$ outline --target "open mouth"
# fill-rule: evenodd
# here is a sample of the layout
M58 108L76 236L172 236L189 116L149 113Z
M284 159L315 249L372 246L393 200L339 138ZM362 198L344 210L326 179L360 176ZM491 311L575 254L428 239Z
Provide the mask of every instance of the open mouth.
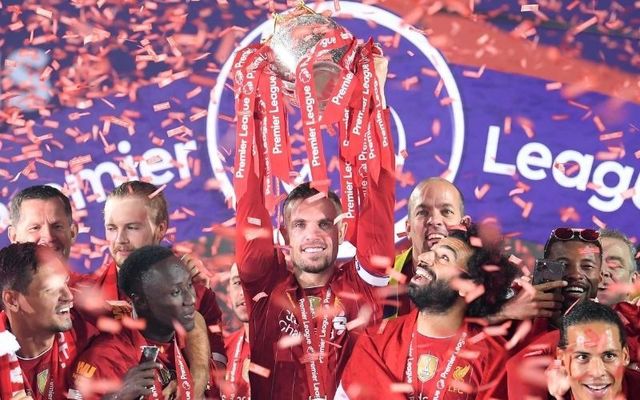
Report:
M313 247L309 247L303 248L302 252L305 253L310 254L314 254L319 253L325 250L327 248L320 246L315 246Z
M565 287L562 291L563 295L565 295L573 297L580 297L584 295L587 291L587 290L584 286L573 284L568 285L570 286Z
M446 237L446 235L439 233L430 233L426 235L426 240L430 248L437 243L442 239Z
M56 310L56 314L61 315L69 315L71 307L72 308L73 308L73 304L69 304L58 308Z
M436 281L436 277L434 272L430 270L423 267L416 268L416 272L413 279L416 283L422 282L424 280L428 282Z
M583 384L583 385L587 390L589 392L594 396L597 398L600 398L606 395L608 390L611 385L612 384Z

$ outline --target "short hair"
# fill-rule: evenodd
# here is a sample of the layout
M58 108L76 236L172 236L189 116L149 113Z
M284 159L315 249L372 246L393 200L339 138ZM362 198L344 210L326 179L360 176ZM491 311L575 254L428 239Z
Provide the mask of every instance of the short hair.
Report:
M159 225L163 223L168 227L169 223L168 214L168 205L165 197L158 187L150 183L136 180L132 180L124 183L117 187L107 196L107 200L114 198L138 197L144 200L147 207L148 207L152 210L153 214L152 216L155 224Z
M300 200L304 200L312 197L320 193L316 188L312 187L310 182L305 182L295 187L288 195L283 204L283 215L286 224L287 216L287 207L295 201ZM334 192L328 190L327 196L330 201L334 203L339 213L341 213L342 207L340 199Z
M566 349L568 345L568 331L569 327L576 325L584 324L592 322L603 322L617 326L622 345L626 347L626 334L624 326L618 314L610 307L600 303L590 300L576 303L563 318L560 328L560 338L558 348Z
M635 257L636 253L636 249L635 245L631 242L629 238L619 230L613 229L604 228L604 229L599 230L601 240L603 238L615 239L622 241L626 246L629 252L629 265L633 268L633 272L638 270L637 263Z
M69 198L56 188L46 185L35 185L26 188L17 193L10 201L10 215L11 223L14 225L18 224L20 217L21 204L26 200L45 200L58 199L62 202L65 214L68 218L70 223L73 223L72 212L72 207Z
M175 255L171 249L161 246L153 245L144 246L134 251L128 256L118 272L118 286L121 292L130 297L132 294L143 295L142 285L147 274L155 264Z
M457 230L450 231L448 236L462 240L474 249L467 263L467 272L462 276L485 288L484 293L468 304L465 317L482 318L497 313L507 301L508 293L513 280L518 276L518 270L514 264L510 262L506 256L501 253L501 242L484 244L480 247L473 246L471 239L479 235L477 224L471 224L467 231ZM497 266L499 269L486 268L490 266Z
M602 263L603 251L602 245L599 239L594 241L585 241L581 239L575 234L571 239L567 240L562 240L558 239L551 233L549 237L545 243L544 248L544 257L545 259L549 258L552 246L556 243L562 243L575 241L587 244L595 245L599 249L599 253L598 257ZM552 233L555 229L551 231Z
M449 181L443 178L439 177L431 177L420 181L412 191L409 197L407 204L409 216L411 215L411 199L416 192L423 189L426 185L432 182L442 182L450 184L454 188L458 194L460 198L460 210L462 215L465 216L465 203L464 196L460 189L456 185Z
M39 246L35 243L29 242L23 243L16 243L8 245L0 250L0 291L9 289L25 294L33 279L33 275L37 272L38 266L36 252Z

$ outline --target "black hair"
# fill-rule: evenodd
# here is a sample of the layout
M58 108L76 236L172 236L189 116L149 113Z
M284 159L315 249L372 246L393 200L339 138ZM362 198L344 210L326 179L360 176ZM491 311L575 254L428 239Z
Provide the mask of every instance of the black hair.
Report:
M38 266L36 254L38 245L31 242L15 243L5 247L0 250L0 291L9 289L17 291L21 293L25 293L30 285L34 275L37 271Z
M154 265L174 255L171 249L162 246L154 245L148 245L135 250L128 256L118 272L118 288L126 295L130 297L132 294L143 295L142 284L146 275Z
M51 186L45 185L34 185L26 188L17 193L10 201L10 215L11 223L14 225L18 224L20 217L21 204L26 200L43 200L60 199L63 205L65 214L68 218L70 223L72 223L72 207L69 198L66 196L59 190Z
M312 197L320 193L316 188L312 187L310 182L306 182L297 186L290 192L286 198L283 203L283 215L287 216L287 208L289 204L295 201L300 200L304 200L308 198ZM342 206L340 198L332 191L328 191L327 194L328 199L332 201L336 207L340 210Z
M568 345L568 330L571 326L593 322L603 322L617 326L622 345L626 347L626 335L624 326L618 314L610 307L600 303L591 300L587 300L578 303L562 318L562 322L560 328L560 338L558 347L565 349Z
M501 241L491 243L483 242L481 247L477 247L472 244L472 238L479 238L478 225L472 224L466 229L454 229L449 231L448 237L457 239L463 242L473 250L467 262L467 272L461 277L472 280L475 284L484 286L484 293L469 303L466 312L466 317L481 318L497 313L506 301L507 295L512 282L518 275L518 269L501 252ZM490 266L499 268L494 270Z
M166 199L162 191L159 191L158 187L148 182L133 180L124 183L115 188L107 197L107 199L117 198L138 197L144 200L146 204L153 212L153 219L155 224L159 225L163 223L168 227L169 222L168 215L168 207Z

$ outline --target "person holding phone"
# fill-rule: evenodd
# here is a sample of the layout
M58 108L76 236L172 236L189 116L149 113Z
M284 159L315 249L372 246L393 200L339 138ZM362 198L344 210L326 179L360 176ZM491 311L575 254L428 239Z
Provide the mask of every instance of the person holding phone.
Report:
M150 396L161 399L194 399L194 384L182 350L183 334L194 329L197 323L204 325L204 321L197 322L197 318L203 319L195 310L195 293L189 271L182 261L175 256L171 250L160 246L146 246L132 252L124 262L118 273L119 289L128 296L139 319L145 321L140 330L124 328L118 333L103 333L95 339L91 346L78 357L74 370L75 388L84 399L136 400L141 396ZM156 346L159 350L156 359L141 356L142 346ZM106 385L105 393L98 392L107 383L116 381L122 384Z
M532 398L547 398L547 392L544 370L555 354L559 336L558 328L561 327L563 315L577 303L596 298L601 277L602 257L602 248L598 231L591 229L581 229L560 227L553 230L544 247L544 260L551 262L559 262L564 266L560 291L562 308L547 318L539 318L534 321L524 347L508 361L505 368L508 384L509 398L517 399ZM547 282L542 284L550 285L554 282Z

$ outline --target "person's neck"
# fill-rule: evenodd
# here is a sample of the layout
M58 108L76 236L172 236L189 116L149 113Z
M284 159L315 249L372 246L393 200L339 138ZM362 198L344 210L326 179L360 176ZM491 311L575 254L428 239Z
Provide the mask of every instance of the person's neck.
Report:
M162 326L158 326L151 323L147 322L147 326L142 332L143 336L148 339L155 341L155 342L166 343L170 342L174 338L175 334L175 330L172 328L170 329L166 327Z
M311 273L302 271L298 268L295 268L294 274L297 282L303 289L309 288L322 287L326 285L330 280L333 275L334 271L334 267L332 266L323 271L316 273Z
M246 321L245 323L243 323L244 336L246 341L250 340L249 339L249 325Z
M39 356L51 348L55 339L55 333L38 330L34 332L27 327L20 323L14 318L9 317L10 331L16 338L21 348L17 352L17 356L24 358L34 358Z
M455 335L462 325L465 317L466 305L462 299L447 311L440 313L436 313L426 310L418 312L417 325L417 331L422 335L430 337L439 338L449 337Z

